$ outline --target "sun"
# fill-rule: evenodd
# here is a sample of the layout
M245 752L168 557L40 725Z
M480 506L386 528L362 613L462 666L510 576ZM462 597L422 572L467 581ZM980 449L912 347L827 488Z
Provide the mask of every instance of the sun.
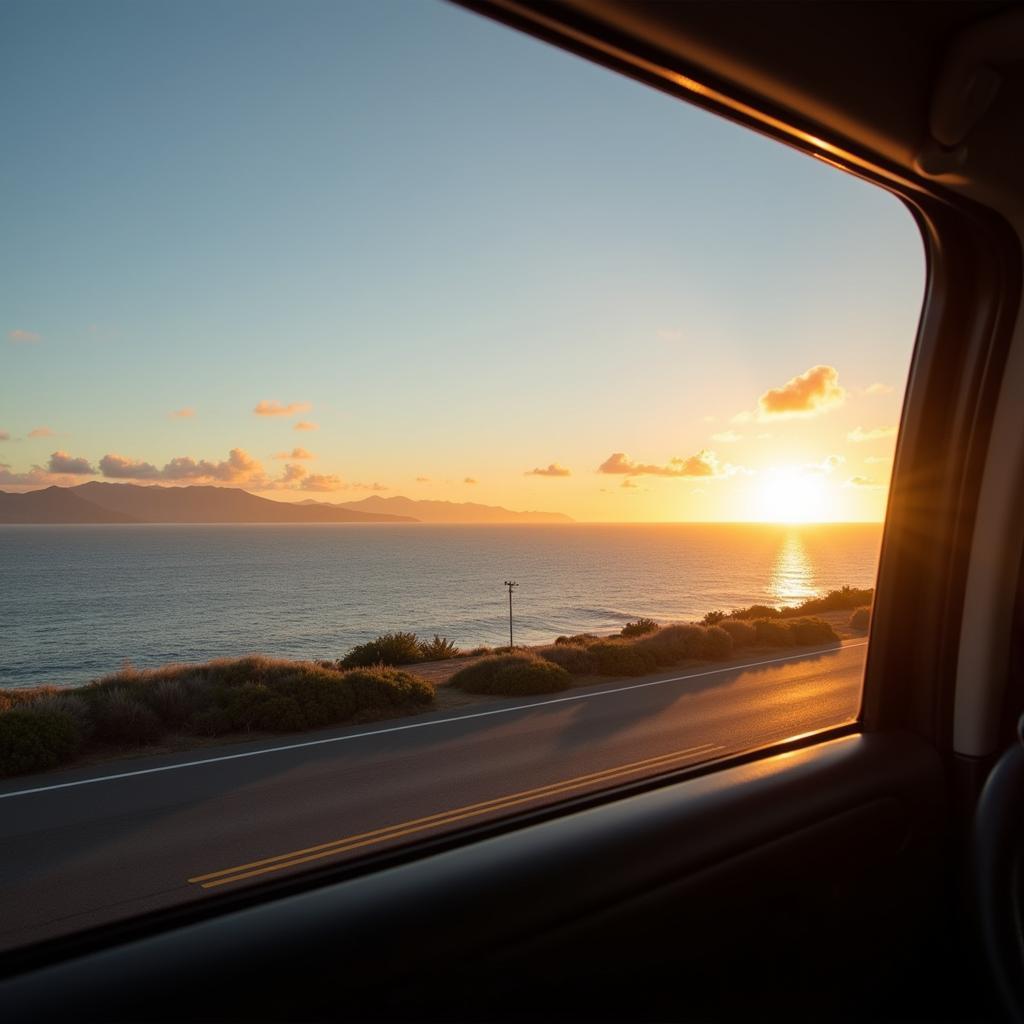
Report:
M826 517L827 500L826 483L822 476L796 467L782 467L765 471L761 479L755 495L755 506L758 520L770 522L799 523L820 521Z

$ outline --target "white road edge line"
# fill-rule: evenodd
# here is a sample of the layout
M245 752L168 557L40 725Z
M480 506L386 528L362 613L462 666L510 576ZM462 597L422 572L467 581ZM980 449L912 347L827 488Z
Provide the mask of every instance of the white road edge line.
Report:
M602 690L596 692L571 695L547 700L436 719L415 722L352 734L302 742L191 761L9 792L0 794L0 800L10 798L192 767L353 740L385 734L534 709L547 706L584 700L667 684L801 659L815 653L833 653L867 645L867 640L814 652L807 652L749 663Z

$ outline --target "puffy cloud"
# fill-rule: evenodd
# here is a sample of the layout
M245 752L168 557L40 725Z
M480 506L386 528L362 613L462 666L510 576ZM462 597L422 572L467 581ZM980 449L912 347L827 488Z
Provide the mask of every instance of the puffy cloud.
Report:
M871 478L862 476L855 476L846 481L845 486L854 488L873 489L877 489L883 486Z
M424 476L418 476L415 478L415 482L420 483L427 483L431 482L431 478Z
M300 412L308 411L313 406L308 402L296 402L283 404L275 400L265 400L259 402L252 411L258 416L290 416Z
M307 450L301 447L295 447L289 452L279 452L272 457L277 460L311 460L316 457Z
M280 476L272 477L267 474L262 464L243 449L233 448L225 460L217 461L181 456L172 459L159 468L151 463L115 454L107 454L99 461L103 476L113 479L176 483L209 484L224 484L243 487L255 491L294 490L319 491L333 491L348 487L341 477L333 474L310 474L298 461L287 461ZM293 460L313 457L303 449L296 449L285 457ZM386 489L381 485L374 483L366 485L352 485L374 490Z
M874 396L890 394L894 391L893 387L882 382L875 382L864 389L864 394L870 396Z
M170 413L171 418L179 419L192 418L196 415L196 410L192 407L184 407Z
M345 486L341 477L333 474L310 474L303 478L300 486L302 490L323 492L339 490Z
M57 474L80 475L95 475L96 471L86 459L74 457L63 451L56 451L51 454L47 468L50 473Z
M294 429L298 431L303 431L305 432L319 430L319 425L308 421L299 421L294 424Z
M11 436L9 432L5 431L0 431L0 442L9 441L11 440Z
M235 448L230 451L227 459L215 463L205 459L197 460L189 456L173 458L160 469L149 463L114 454L105 454L99 463L104 476L116 479L150 480L245 484L256 487L264 486L268 481L261 464L241 448Z
M848 441L855 443L864 443L887 438L895 435L897 428L893 426L887 426L865 429L858 426L846 435Z
M348 486L354 489L361 490L365 490L377 492L381 492L389 490L390 488L375 481L372 483L355 482Z
M153 480L161 478L161 471L155 466L145 462L134 460L124 456L107 453L101 459L99 465L103 476L116 479Z
M666 466L636 463L622 452L613 453L598 467L597 472L632 477L647 475L667 477L716 477L731 476L737 471L736 467L720 463L715 453L705 448L687 458L673 457Z
M28 438L47 438L55 436L55 432L50 428L46 426L43 426L32 429L28 434Z
M625 489L635 489L637 486L633 481L627 478L622 481L620 486Z
M873 465L887 465L891 463L892 459L888 456L868 456L863 460L866 464Z
M477 479L468 476L464 478L463 483L470 485L474 485L478 483Z
M570 470L555 463L551 463L546 468L536 467L524 474L545 477L567 477L571 475Z
M41 341L41 335L35 332L18 328L8 331L8 338L13 343L22 343L33 344Z
M73 486L81 483L80 477L84 474L76 467L73 472L61 471L54 472L49 469L39 465L33 465L29 472L14 472L9 464L0 463L0 484L27 488L56 485L63 486ZM72 463L88 465L85 459L72 460Z
M733 443L742 439L743 435L731 430L716 433L711 435L711 439L720 443Z
M833 454L826 457L819 463L807 465L803 467L805 471L810 473L828 475L845 462L845 458L837 454Z
M0 484L17 485L44 483L49 483L47 472L38 466L34 466L30 473L15 473L10 464L0 463Z
M790 379L782 387L767 390L758 398L757 417L762 420L813 416L840 405L845 397L845 389L839 384L838 371L829 365L817 365Z

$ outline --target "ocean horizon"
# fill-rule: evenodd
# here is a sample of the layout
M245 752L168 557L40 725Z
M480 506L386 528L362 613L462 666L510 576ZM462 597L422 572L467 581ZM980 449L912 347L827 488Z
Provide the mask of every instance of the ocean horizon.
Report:
M874 586L882 523L767 524L740 523L388 524L90 525L4 525L0 533L0 687L80 683L119 668L127 661L139 667L256 653L293 658L338 658L355 644L395 629L446 636L464 648L508 642L508 604L502 581L515 578L514 623L516 644L544 643L565 632L611 632L641 615L663 622L697 619L713 608L729 609L753 603L792 604L843 585Z

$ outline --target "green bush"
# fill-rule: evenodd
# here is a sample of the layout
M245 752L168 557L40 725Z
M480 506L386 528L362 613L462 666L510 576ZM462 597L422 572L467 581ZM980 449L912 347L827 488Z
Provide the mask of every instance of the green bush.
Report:
M613 639L600 641L591 645L588 649L594 664L594 669L598 674L616 676L639 676L654 671L657 667L657 660L652 652L643 648L638 644Z
M726 612L719 610L713 610L705 614L702 620L702 624L705 626L710 626L720 624L726 617Z
M706 629L702 639L701 650L702 657L711 660L720 660L728 658L733 653L733 642L729 633L718 626L712 625Z
M555 645L571 645L586 646L601 639L594 634L586 633L582 633L568 636L564 635L556 637Z
M166 678L157 680L153 685L143 688L139 695L169 729L178 729L186 727L196 712L197 698L197 687L188 683L181 679Z
M90 700L90 711L96 737L99 741L112 744L137 746L155 742L166 730L157 713L149 707L133 692L138 687L102 687Z
M435 634L431 641L419 641L420 659L425 661L446 660L459 656L461 650L452 642Z
M705 631L702 627L694 625L675 625L664 627L657 632L642 638L636 642L637 648L654 656L656 664L665 667L671 666L685 660L702 658Z
M623 638L632 638L642 636L656 631L660 627L654 619L641 617L634 621L629 622L621 629L620 634Z
M753 623L758 643L770 646L792 646L795 641L787 623L780 621L775 618L754 619Z
M831 624L819 618L806 617L792 620L788 624L795 643L805 645L825 643L837 641L839 638Z
M867 606L862 606L854 610L849 620L849 624L850 628L860 631L867 631L870 624L871 609Z
M823 596L816 598L811 598L792 608L784 609L783 614L789 616L797 616L823 612L844 610L870 604L873 598L873 588L856 588L846 585L838 589L831 590Z
M778 608L761 604L755 604L743 609L737 609L730 613L730 617L743 620L777 618L782 616L782 611Z
M414 663L421 660L421 649L415 633L396 632L384 634L371 641L356 646L343 657L340 663L343 668L364 667L380 664L394 666Z
M545 693L565 690L571 686L571 677L565 669L549 661L529 655L508 654L488 657L455 673L450 680L450 685L469 693L512 696Z
M757 641L757 635L756 628L748 621L725 618L719 624L719 628L723 629L730 636L734 648L740 648L754 645Z
M0 777L49 769L69 760L78 750L82 737L73 717L64 712L26 705L3 712L0 716Z
M572 644L555 645L537 648L536 654L546 660L559 665L567 671L574 675L586 675L595 672L595 660L588 648Z
M104 745L131 747L153 742L172 729L195 735L214 736L255 730L281 732L323 727L403 711L419 710L433 702L435 694L432 684L395 668L380 666L342 671L333 663L300 662L253 656L219 660L199 665L174 665L142 671L130 667L70 691L50 686L18 691L18 697L5 699L0 708L0 774L38 770L60 763L91 740ZM60 740L66 732L74 742Z
M407 672L387 667L376 667L342 673L341 678L343 684L350 689L355 702L356 715L395 710L412 710L428 706L435 700L435 691L432 684Z

